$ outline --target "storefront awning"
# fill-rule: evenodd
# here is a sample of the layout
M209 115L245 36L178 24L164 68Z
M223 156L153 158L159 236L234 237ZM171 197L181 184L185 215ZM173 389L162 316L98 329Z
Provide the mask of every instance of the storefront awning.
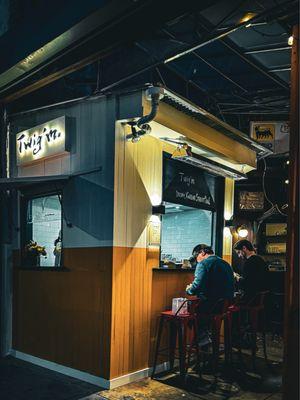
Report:
M70 175L55 175L53 176L39 176L29 177L7 178L1 178L0 181L0 190L7 190L24 188L24 187L42 183L60 183L65 182L70 179Z
M260 145L238 130L222 121L217 118L205 110L184 99L168 90L165 90L163 99L160 102L154 122L159 124L177 133L176 139L180 141L191 142L203 150L208 154L214 155L214 161L220 162L234 169L238 168L242 165L244 174L256 168L256 164L257 158L265 157L272 152ZM143 102L144 115L148 115L151 110L151 104L146 98Z
M69 175L60 175L38 176L20 177L4 178L0 178L0 190L7 190L25 188L23 187L44 183L65 183L72 178L86 175L102 171L102 166L98 166L91 169L86 170L82 170Z

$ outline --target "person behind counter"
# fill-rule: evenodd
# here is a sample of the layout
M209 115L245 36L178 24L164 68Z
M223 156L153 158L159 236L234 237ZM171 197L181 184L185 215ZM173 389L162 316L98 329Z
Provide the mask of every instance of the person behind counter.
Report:
M243 239L234 244L234 250L237 252L238 256L244 259L244 263L242 275L234 274L235 278L238 282L238 286L242 289L244 293L242 299L243 301L247 301L252 299L258 293L263 291L268 290L268 278L267 274L268 268L266 262L259 256L255 252L253 244L249 240Z
M191 284L186 286L186 293L190 295L194 295L203 300L200 307L200 312L207 313L211 311L220 299L228 300L232 300L234 296L234 277L232 268L226 261L215 255L211 247L205 244L198 244L193 250L193 255L197 262L194 280ZM211 342L207 330L208 326L208 322L201 319L199 328L200 332L199 333L200 339L199 344L203 346Z

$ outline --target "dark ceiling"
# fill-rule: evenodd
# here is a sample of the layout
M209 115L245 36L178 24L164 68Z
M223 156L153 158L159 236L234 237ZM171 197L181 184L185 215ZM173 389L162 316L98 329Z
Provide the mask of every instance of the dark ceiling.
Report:
M15 111L75 97L108 92L147 83L160 83L206 109L218 117L247 133L250 120L287 120L289 115L290 77L290 59L291 47L288 42L294 24L298 23L298 1L282 1L278 0L246 1L231 0L211 2L212 6L200 9L196 7L181 8L176 16L170 19L161 15L159 20L152 24L155 12L148 18L145 14L142 22L136 23L136 32L131 24L131 38L115 48L111 52L77 71L67 75L48 85L11 103L8 108ZM160 10L157 2L155 11L159 14Z

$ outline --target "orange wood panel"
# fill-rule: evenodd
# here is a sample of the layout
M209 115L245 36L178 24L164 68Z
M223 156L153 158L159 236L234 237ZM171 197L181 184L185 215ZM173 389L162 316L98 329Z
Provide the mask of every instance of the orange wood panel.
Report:
M185 270L183 271L170 270L166 271L153 270L152 296L151 309L150 339L149 359L150 361L149 365L152 365L158 324L158 320L161 312L172 308L172 299L178 297L186 297L185 291L186 285L193 281L194 271ZM162 342L166 342L166 336L165 335Z
M160 259L160 248L156 248L152 247L154 248L147 248L147 260L146 260L148 269L149 268L152 268L159 267Z
M113 281L112 304L112 326L111 349L111 378L127 374L148 367L148 352L150 329L151 301L152 269L146 261L147 250L144 248L114 247L113 256Z
M13 345L14 349L51 361L109 379L110 340L111 318L111 280L112 248L75 248L73 249L64 249L64 264L68 269L67 271L23 270L15 266L14 271L14 298ZM17 252L13 259L18 260Z
M223 260L224 260L230 264L231 266L232 262L232 255L224 254L223 253L223 258L222 256Z

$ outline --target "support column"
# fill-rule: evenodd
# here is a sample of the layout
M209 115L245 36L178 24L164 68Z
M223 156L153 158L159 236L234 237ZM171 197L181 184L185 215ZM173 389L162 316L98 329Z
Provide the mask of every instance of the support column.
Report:
M291 65L291 102L290 125L290 159L289 182L289 202L287 256L286 288L285 309L284 340L285 347L284 362L283 385L283 400L299 399L299 46L299 25L294 27L293 32L293 41Z
M234 209L234 180L229 178L225 178L225 184L224 207L224 220L230 220L233 215ZM230 229L225 227L223 233L223 259L226 260L230 265L232 262L232 235Z

